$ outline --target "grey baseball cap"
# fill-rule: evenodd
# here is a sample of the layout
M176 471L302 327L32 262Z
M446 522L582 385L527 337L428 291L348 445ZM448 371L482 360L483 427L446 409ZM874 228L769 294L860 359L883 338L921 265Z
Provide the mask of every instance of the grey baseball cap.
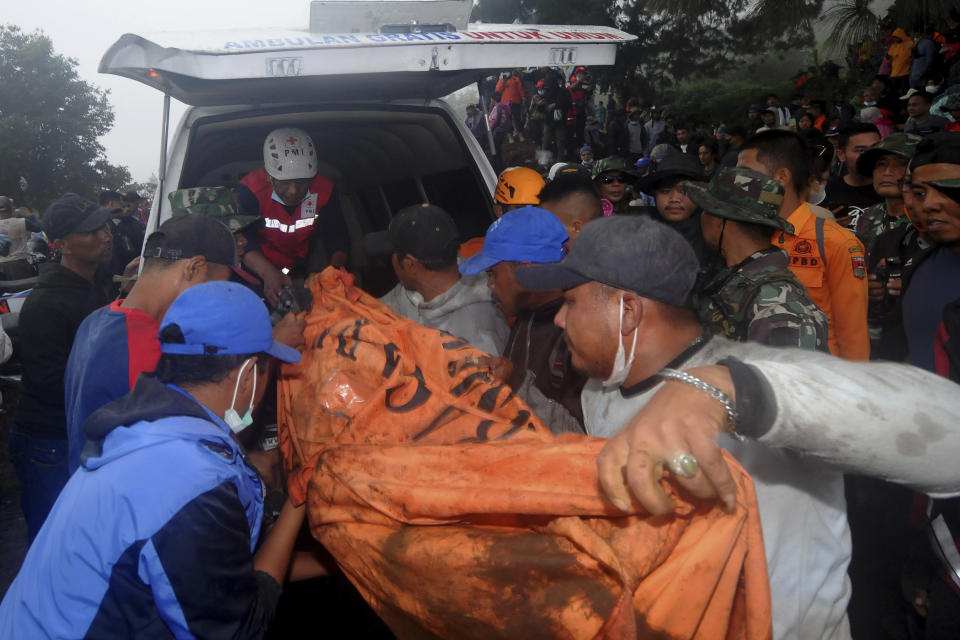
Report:
M524 287L535 290L567 290L592 281L596 281L674 306L686 307L692 305L691 296L699 269L698 260L690 244L677 231L643 216L618 215L595 220L586 225L572 245L568 254L559 263L522 266L515 270L516 280Z

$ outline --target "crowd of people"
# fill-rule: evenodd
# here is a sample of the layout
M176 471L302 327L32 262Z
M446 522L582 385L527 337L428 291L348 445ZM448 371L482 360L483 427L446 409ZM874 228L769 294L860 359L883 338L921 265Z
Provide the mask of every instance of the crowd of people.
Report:
M489 369L513 389L554 432L609 438L598 459L599 480L610 503L625 512L638 502L649 514L668 514L673 505L659 483L665 469L685 492L732 507L733 487L719 448L731 453L754 478L770 579L774 638L960 638L960 500L960 474L954 462L960 437L960 91L934 62L902 74L905 32L893 30L889 73L879 73L852 103L836 93L830 103L801 93L787 106L775 95L745 106L743 122L703 133L656 105L596 103L589 70L511 70L496 77L488 107L468 107L465 124L476 137L501 147L519 134L533 140L547 162L502 170L492 197L495 220L482 238L464 238L449 212L427 202L396 211L387 229L365 236L364 253L389 259L398 283L380 301L407 319L461 337L490 356ZM288 503L270 517L263 498L275 457L247 437L279 361L297 362L304 319L281 310L292 285L327 267L346 268L351 244L333 180L321 173L313 141L305 131L282 127L264 140L264 166L243 177L238 188L206 187L171 192L172 217L146 238L131 195L103 192L99 205L69 193L48 206L37 229L25 217L20 236L42 231L53 251L19 317L24 389L9 438L31 544L23 567L0 606L0 630L8 637L261 636L271 626L284 580L326 572L313 555L294 552L305 509ZM941 94L951 118L930 112ZM0 225L14 204L0 197Z

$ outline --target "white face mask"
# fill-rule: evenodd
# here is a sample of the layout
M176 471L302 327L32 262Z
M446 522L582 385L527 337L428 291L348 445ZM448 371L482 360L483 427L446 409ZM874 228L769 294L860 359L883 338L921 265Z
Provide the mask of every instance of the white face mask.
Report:
M623 324L624 305L623 294L621 294L619 304L618 347L611 375L601 384L605 387L620 386L626 379L629 373L635 358L635 349L638 337L638 330L635 328L633 332L633 339L629 357L626 356L623 344L622 328Z
M237 396L240 382L243 372L248 364L255 361L253 358L249 358L243 363L238 374L233 395L231 402L231 406L224 415L224 420L234 433L238 433L247 427L251 425L253 421L252 414L257 383L257 368L255 363L253 369L253 386L247 411L242 417L238 414L234 406Z
M926 86L925 88L926 92L930 94L934 94L937 92L938 88L937 86Z
M811 190L809 194L807 199L807 203L811 205L818 205L822 203L825 199L826 195L826 184L822 183L819 188L819 189L815 191Z

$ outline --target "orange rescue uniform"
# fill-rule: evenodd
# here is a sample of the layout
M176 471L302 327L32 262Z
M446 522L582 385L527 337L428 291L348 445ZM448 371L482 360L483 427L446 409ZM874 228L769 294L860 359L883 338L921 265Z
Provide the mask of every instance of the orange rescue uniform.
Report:
M826 260L821 254L816 230L817 220L808 204L804 203L787 218L796 232L792 235L778 231L773 234L770 243L788 253L791 271L807 289L812 300L827 316L829 323L828 347L833 355L852 360L869 360L870 347L867 322L868 293L864 247L854 234L831 220L823 220L823 247Z

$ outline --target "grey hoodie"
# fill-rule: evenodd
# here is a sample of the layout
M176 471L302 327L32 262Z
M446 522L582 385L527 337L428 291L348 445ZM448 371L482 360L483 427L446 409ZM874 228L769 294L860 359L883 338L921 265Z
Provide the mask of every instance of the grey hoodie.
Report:
M501 355L509 334L509 327L501 311L494 304L485 272L474 276L464 276L454 285L446 291L428 302L424 302L422 295L417 292L406 289L399 283L379 300L396 312L413 321L428 327L443 330L466 340L474 346L492 355Z

